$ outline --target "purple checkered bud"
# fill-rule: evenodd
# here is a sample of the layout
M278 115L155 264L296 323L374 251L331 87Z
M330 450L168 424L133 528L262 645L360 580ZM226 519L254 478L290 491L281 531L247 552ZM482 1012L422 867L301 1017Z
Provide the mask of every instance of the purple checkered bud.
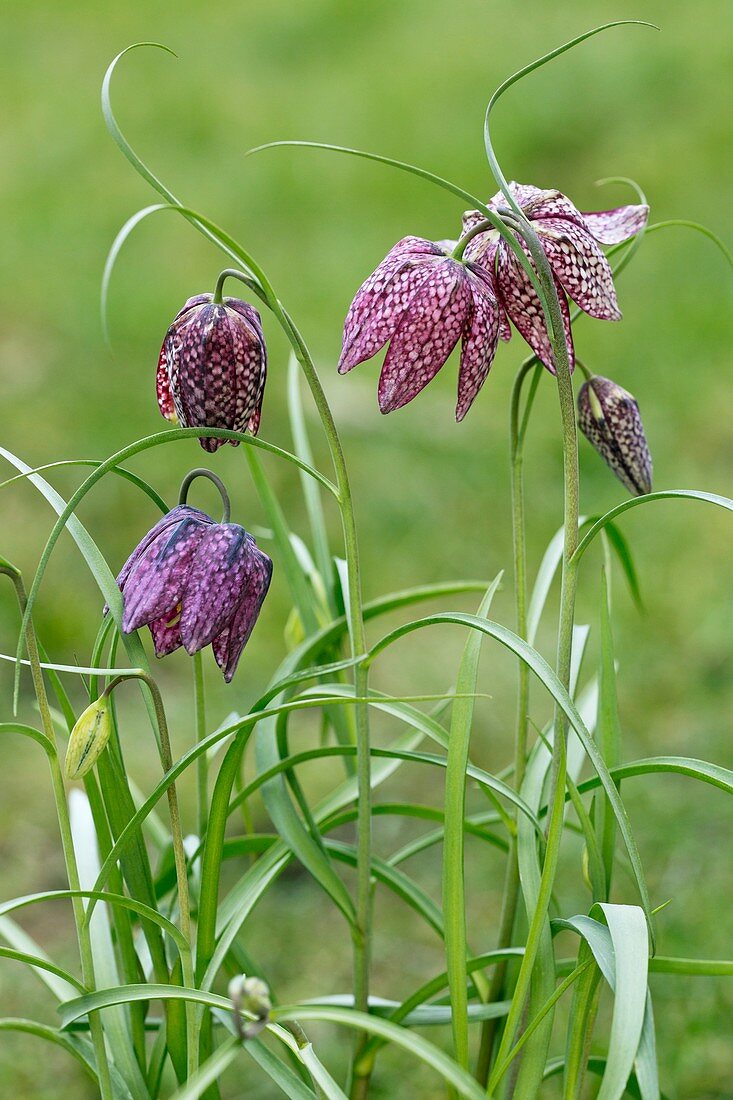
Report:
M498 301L493 276L480 268L446 253L452 241L437 243L409 236L397 243L357 292L346 317L339 368L340 374L371 358L389 342L379 382L378 397L380 410L385 414L406 405L434 378L460 340L461 344L456 420L462 421L488 375L497 346L503 311Z
M578 395L578 423L582 432L628 490L636 496L652 492L652 461L637 403L634 397L623 388L607 378L595 376L583 384Z
M158 403L163 417L186 427L215 427L257 434L266 377L267 354L259 312L245 302L232 298L216 303L212 294L202 294L189 299L173 321L165 337L159 359L156 381ZM206 451L215 452L226 440L212 438L201 438L201 445Z
M231 681L241 655L254 627L271 580L272 562L256 545L254 538L241 526L227 522L217 523L209 516L183 503L168 513L145 537L129 558L117 580L123 596L123 632L129 633L143 626L149 626L158 658L183 646L190 655L210 644L227 683Z

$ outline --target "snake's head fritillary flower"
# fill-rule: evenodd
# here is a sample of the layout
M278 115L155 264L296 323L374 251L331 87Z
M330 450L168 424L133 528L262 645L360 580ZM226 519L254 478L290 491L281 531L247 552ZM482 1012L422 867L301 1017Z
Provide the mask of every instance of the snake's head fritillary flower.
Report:
M211 644L215 658L227 682L231 681L243 650L256 622L271 581L272 562L257 546L253 537L241 526L230 523L216 523L206 514L186 505L179 505L159 521L133 552L117 579L123 597L123 630L126 634L145 625L151 630L157 657L162 657L183 646L190 655Z
M358 290L345 321L339 372L344 374L358 364L369 359L389 342L389 348L382 368L378 390L379 409L385 414L406 405L435 377L460 339L462 346L459 371L456 419L462 421L489 373L503 322L503 313L497 297L493 276L474 264L453 258L449 253L452 242L437 243L408 236L396 244Z
M258 430L267 369L267 354L259 312L248 304L235 298L225 298L218 304L209 293L190 298L169 327L161 348L156 379L157 397L162 416L185 427L215 427L256 434ZM214 438L201 438L200 443L205 450L213 452L227 441Z
M621 316L616 296L611 268L600 246L623 242L637 233L646 225L649 209L647 205L632 205L601 212L581 213L571 201L557 190L547 190L512 182L509 186L513 196L539 237L554 275L563 316L571 369L575 364L567 295L589 316L605 320L619 320ZM554 372L553 358L540 301L525 270L509 245L494 229L475 236L466 249L466 257L495 276L502 303L510 319L544 365ZM479 211L469 211L464 216L464 232L477 225L484 217ZM506 207L506 198L499 192L488 204L494 211ZM525 244L517 237L522 248L529 257Z
M652 492L652 461L637 403L633 396L610 379L594 376L583 384L578 395L578 422L582 432L628 490L636 496Z

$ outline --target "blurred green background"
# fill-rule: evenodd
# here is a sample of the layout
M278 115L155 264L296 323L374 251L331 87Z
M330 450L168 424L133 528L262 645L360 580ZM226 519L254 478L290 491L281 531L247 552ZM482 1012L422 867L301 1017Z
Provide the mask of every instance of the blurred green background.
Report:
M428 184L381 166L311 150L274 150L245 161L245 149L273 139L308 138L366 148L428 167L482 196L494 193L483 154L481 121L489 93L507 74L573 35L610 18L647 18L662 27L612 30L528 79L503 100L494 124L498 153L508 177L562 189L584 210L632 201L624 186L593 186L601 176L633 175L649 195L653 217L698 219L732 241L733 35L730 0L581 2L504 4L474 0L341 0L98 3L64 0L6 9L0 46L0 123L2 444L34 466L64 458L100 458L163 427L153 395L156 354L169 320L189 295L210 289L223 260L181 220L153 218L135 232L114 274L110 300L113 355L101 336L97 296L107 248L125 218L154 199L105 134L99 107L99 85L108 60L134 40L165 41L181 59L141 50L123 63L113 89L119 120L139 151L180 198L227 228L261 261L311 344L343 435L351 470L368 598L409 585L459 577L489 578L511 565L506 441L509 390L525 348L518 336L501 348L490 379L464 425L453 424L455 362L407 409L383 419L376 406L377 364L364 365L345 380L335 374L343 316L356 287L397 238L409 232L435 238L456 236L462 205ZM647 612L636 613L619 578L615 591L625 757L682 753L733 766L733 563L730 515L690 503L662 503L631 514L623 522L637 557ZM696 487L729 494L733 488L732 275L710 241L678 228L651 237L618 283L623 323L578 322L575 343L584 362L630 389L640 402L655 461L656 487ZM672 899L659 920L659 951L665 955L731 956L731 801L719 791L669 776L624 787L656 904ZM350 962L347 930L306 876L293 869L254 913L243 940L284 1000L348 989ZM658 976L653 982L662 1083L670 1098L733 1098L732 980ZM47 775L35 745L4 743L0 768L0 898L63 884ZM54 660L87 663L98 623L99 595L70 539L61 540L41 593L36 625ZM400 997L443 968L439 944L397 900L378 896L374 992ZM555 394L545 378L531 426L527 465L531 571L561 519L561 459ZM206 655L210 725L254 699L285 652L283 630L290 605L281 574L234 683L227 689ZM0 1041L2 1096L78 1097L89 1087L66 1057L25 1037ZM403 693L446 689L461 652L461 631L450 629L419 634L376 669L375 686ZM150 503L122 481L108 480L84 502L80 515L116 570L155 517ZM507 657L486 646L481 687L494 697L478 709L473 755L494 771L509 760L515 671ZM29 484L3 488L0 552L32 576L53 516ZM468 842L472 942L482 951L493 944L501 883L500 854ZM286 347L266 318L272 361L261 430L264 438L289 447L285 394ZM53 1021L53 1008L37 979L7 960L0 971L3 1013ZM180 753L192 738L190 673L179 653L158 668ZM194 445L180 442L132 464L172 501L183 473L205 457ZM264 522L241 449L224 448L211 463L232 488L235 518L249 526ZM439 1096L434 1079L389 1052L375 1081L375 1097ZM71 923L60 906L29 909L23 925L61 960L73 961ZM623 490L585 444L581 456L583 511L601 512L623 498ZM149 788L157 766L133 692L123 706L123 730L137 782ZM307 534L297 478L274 461L266 465L294 530ZM402 771L382 792L441 805L441 779ZM599 559L590 554L583 571L579 619L597 621ZM229 1095L271 1096L253 1064L242 1062L228 1081ZM0 651L13 653L19 620L6 585L1 591ZM424 887L439 898L439 850L433 849L407 866ZM563 907L569 914L587 905L571 843ZM384 818L377 826L378 850L388 854L412 833ZM303 772L309 792L322 791L341 774L327 768ZM513 623L510 575L494 606L497 618ZM81 476L66 469L49 478L67 496ZM5 720L11 713L11 669L0 668ZM295 724L295 744L312 744L315 730ZM552 654L553 603L540 642ZM616 900L635 900L629 882L619 879ZM308 409L318 459L328 462ZM330 1032L322 1035L335 1059L343 1056ZM204 485L196 504L215 506ZM538 691L535 718L548 716Z

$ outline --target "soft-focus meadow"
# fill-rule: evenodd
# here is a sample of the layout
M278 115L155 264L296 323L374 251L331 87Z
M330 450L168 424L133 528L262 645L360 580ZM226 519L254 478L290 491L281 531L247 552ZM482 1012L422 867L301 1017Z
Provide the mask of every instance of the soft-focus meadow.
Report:
M105 66L124 45L144 39L166 42L181 59L141 50L122 65L114 86L118 117L137 148L177 195L232 231L261 260L312 346L344 437L354 487L368 598L409 585L459 577L489 578L510 565L507 441L508 395L525 348L518 336L501 348L490 379L464 425L453 423L455 368L453 361L413 405L384 419L377 410L375 363L340 379L335 372L343 316L355 288L398 237L410 232L437 239L457 235L461 202L385 167L313 150L273 150L245 160L245 149L269 140L300 137L361 147L424 165L479 194L491 194L480 130L487 96L509 72L575 34L608 18L648 18L662 27L612 30L531 77L501 102L494 134L506 173L521 181L559 187L586 210L632 200L625 186L593 186L601 176L633 175L649 195L653 218L695 218L732 241L733 21L729 0L588 2L501 4L476 0L326 0L112 4L65 0L5 10L0 45L0 253L1 443L34 466L64 458L100 458L163 426L154 399L154 372L160 341L170 318L189 295L210 289L223 261L181 220L169 216L143 224L124 252L110 288L112 354L102 340L97 299L106 250L123 220L153 199L105 134L97 95ZM689 502L658 504L623 518L640 573L646 612L636 612L619 577L614 590L625 758L677 752L733 767L733 532L730 515ZM650 236L619 282L621 325L580 319L575 344L584 362L633 391L640 403L655 462L656 487L695 487L730 494L733 487L732 274L711 243L684 228ZM668 955L730 958L733 804L723 792L672 776L623 787L656 904L671 900L659 919L659 951ZM244 943L283 1001L348 989L351 961L347 928L304 873L291 869L247 924ZM662 1084L670 1098L733 1098L733 978L652 977ZM0 898L62 885L62 868L46 771L36 746L16 739L0 746ZM63 539L42 588L36 626L55 661L87 663L98 623L100 597L70 539ZM378 895L374 993L400 997L443 967L439 944L397 899ZM545 378L531 428L527 465L531 570L561 520L561 461L556 394ZM225 688L209 654L205 660L210 724L248 706L282 656L289 597L277 571L272 592L233 685ZM90 1087L65 1055L15 1035L0 1040L0 1093L4 1096L79 1097ZM377 667L375 687L402 693L445 690L452 680L464 637L456 627L418 635ZM80 516L116 568L155 518L150 503L124 482L109 479L84 502ZM509 761L515 672L509 658L486 644L481 687L493 697L479 706L472 750L477 762L496 771ZM20 565L29 583L52 521L50 509L28 484L2 488L0 553ZM501 880L500 855L468 841L471 938L484 951L493 944ZM261 435L288 447L285 342L266 320L272 358ZM192 739L188 659L178 653L158 669L179 753ZM43 987L15 962L1 961L2 1014L52 1018ZM123 735L139 786L147 789L159 773L138 700L131 690L120 703ZM257 526L263 519L241 449L223 448L212 464L232 490L235 521ZM133 465L172 501L182 475L205 457L193 443L179 443ZM29 909L23 923L56 957L73 959L73 927L63 904ZM588 447L581 455L582 509L603 512L625 492ZM404 1075L398 1092L377 1074L374 1096L440 1096L435 1079L388 1051L382 1065ZM268 468L294 530L307 535L296 476L270 462ZM379 797L398 789L439 807L442 786L403 769ZM229 1096L272 1096L252 1063L239 1062L225 1085ZM0 590L0 652L14 653L18 620L9 585ZM590 554L583 572L579 619L598 615L598 558ZM439 899L439 850L432 849L408 865L423 886ZM377 819L376 850L388 854L413 833L396 819ZM309 791L323 790L340 775L336 764L303 772ZM495 617L513 623L510 585L496 598ZM12 667L2 664L3 719L11 713ZM80 480L78 469L49 475L64 495ZM301 721L294 741L311 744L318 731ZM634 900L631 884L619 878L616 900ZM216 507L204 484L194 503ZM537 691L536 718L546 720L548 707ZM338 1059L330 1032L313 1030ZM541 644L552 653L551 614ZM318 457L327 460L312 421Z

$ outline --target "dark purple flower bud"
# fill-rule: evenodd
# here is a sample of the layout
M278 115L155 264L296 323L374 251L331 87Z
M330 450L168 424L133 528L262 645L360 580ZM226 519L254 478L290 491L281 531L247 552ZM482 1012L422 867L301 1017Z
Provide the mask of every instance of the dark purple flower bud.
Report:
M182 646L190 655L211 644L218 664L228 683L232 679L242 652L255 624L271 581L272 563L242 526L226 522L217 524L208 515L186 505L179 505L166 515L145 537L130 557L117 578L123 597L123 630L127 633L146 625L150 628L158 658Z
M160 354L156 380L158 404L164 417L185 427L216 427L257 434L266 377L267 355L259 312L245 302L230 297L216 304L211 293L190 298L168 329ZM215 452L226 440L212 438L201 438L201 445L206 451Z
M583 384L578 395L579 427L588 440L630 492L636 496L652 492L652 461L637 403L633 396L611 380L595 375Z
M371 357L390 342L379 381L378 396L380 409L384 414L406 405L433 379L458 343L462 341L456 419L462 420L487 377L496 350L503 312L498 302L493 277L474 265L451 257L446 250L450 242L435 243L412 236L400 240L360 288L352 303L345 322L339 372L344 373Z

